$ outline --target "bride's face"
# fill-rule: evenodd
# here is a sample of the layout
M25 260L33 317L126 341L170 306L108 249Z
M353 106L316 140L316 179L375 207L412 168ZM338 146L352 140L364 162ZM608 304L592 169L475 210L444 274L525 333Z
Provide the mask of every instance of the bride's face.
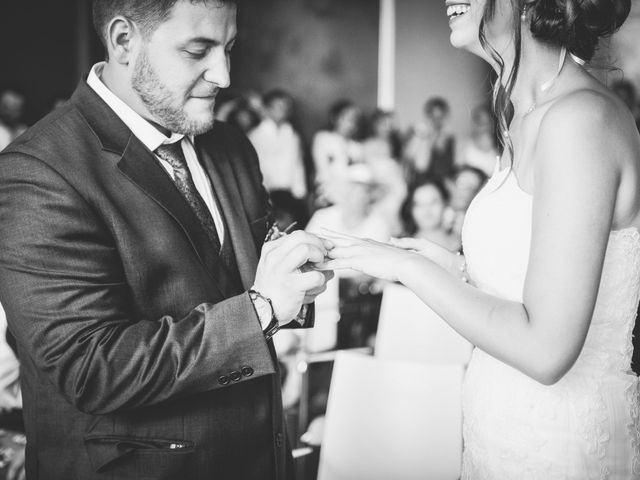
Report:
M445 0L446 11L451 31L450 42L454 47L467 50L490 62L492 57L482 48L479 38L480 27L482 18L490 2L496 3L493 17L486 22L485 31L488 42L501 54L513 43L513 27L514 1L510 0Z

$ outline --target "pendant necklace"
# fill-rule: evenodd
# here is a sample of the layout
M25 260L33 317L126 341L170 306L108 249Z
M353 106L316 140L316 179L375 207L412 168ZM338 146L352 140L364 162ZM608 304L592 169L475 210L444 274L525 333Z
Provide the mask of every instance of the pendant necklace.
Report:
M566 47L563 46L560 53L558 68L556 74L550 79L545 82L540 88L540 92L543 93L549 90L554 85L558 78L565 62L567 51ZM536 101L533 101L529 108L524 112L523 117L525 117L535 111L538 105ZM505 130L503 133L505 138L509 138L509 131Z
M567 51L566 47L563 46L561 50L558 67L556 74L550 79L543 84L540 88L540 92L543 93L547 91L554 85L560 74L565 61ZM536 101L533 101L530 107L524 112L523 116L526 116L535 111L538 105Z

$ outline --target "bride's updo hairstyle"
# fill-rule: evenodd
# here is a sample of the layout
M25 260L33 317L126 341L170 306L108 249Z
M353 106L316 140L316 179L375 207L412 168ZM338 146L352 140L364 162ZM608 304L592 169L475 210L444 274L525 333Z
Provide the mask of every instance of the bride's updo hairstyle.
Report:
M600 38L613 34L625 22L630 10L631 0L535 0L524 4L530 20L530 30L535 38L552 43L565 46L569 52L587 62L591 60L595 52Z
M513 107L510 101L510 97L517 78L521 56L522 28L528 26L534 38L546 43L566 48L567 51L585 62L589 62L594 56L600 39L611 35L619 29L629 14L632 0L487 0L480 27L479 38L483 47L498 65L498 78L494 86L493 97L494 108L498 121L498 134L501 146L508 149L513 163L513 147L506 133L513 114ZM511 71L505 72L504 61L497 51L491 46L486 37L486 24L493 18L499 1L511 1L513 8L513 22L515 53L514 63Z

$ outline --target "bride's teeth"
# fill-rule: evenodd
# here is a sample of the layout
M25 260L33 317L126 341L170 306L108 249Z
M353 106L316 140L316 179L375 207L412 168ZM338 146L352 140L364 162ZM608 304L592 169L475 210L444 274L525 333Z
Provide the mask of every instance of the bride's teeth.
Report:
M448 7L447 8L447 16L451 17L452 16L456 16L464 14L470 9L469 5L462 4L458 4L456 5L452 5Z

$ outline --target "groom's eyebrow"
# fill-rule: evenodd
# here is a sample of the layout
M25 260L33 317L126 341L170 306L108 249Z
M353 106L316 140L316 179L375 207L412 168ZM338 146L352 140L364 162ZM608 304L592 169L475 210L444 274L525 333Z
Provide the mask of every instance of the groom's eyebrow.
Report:
M185 44L191 44L195 43L202 44L208 46L214 47L224 45L221 41L207 37L201 37L195 37L188 40ZM229 46L234 44L236 40L235 36L227 42L225 46Z

